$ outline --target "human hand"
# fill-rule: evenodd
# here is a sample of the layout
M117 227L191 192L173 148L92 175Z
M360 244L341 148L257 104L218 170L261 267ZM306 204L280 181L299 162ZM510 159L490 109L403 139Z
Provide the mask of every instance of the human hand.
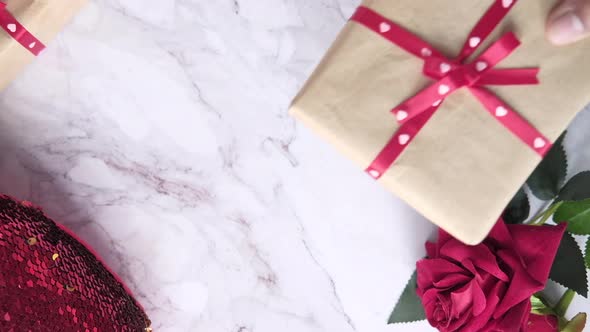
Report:
M559 0L558 4L549 15L547 26L547 37L554 45L565 45L590 37L590 0Z

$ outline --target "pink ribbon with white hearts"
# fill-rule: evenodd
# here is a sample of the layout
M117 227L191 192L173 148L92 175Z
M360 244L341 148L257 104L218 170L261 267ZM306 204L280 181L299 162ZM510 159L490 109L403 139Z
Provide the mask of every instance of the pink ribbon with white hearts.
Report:
M489 85L530 85L539 84L537 77L539 68L497 69L493 68L513 52L521 44L512 31L504 35L472 62L467 63L466 59L473 54L513 7L518 0L496 0L472 30L458 57L454 59L449 59L425 41L395 23L366 7L359 7L350 20L363 25L410 53L424 60L423 75L435 80L435 82L399 105L393 108L392 112L401 126L366 170L373 178L378 179L385 173L438 109L448 95L465 86L475 96L491 115L538 154L544 156L550 149L552 145L548 139L526 120L484 86Z
M6 8L6 3L0 1L0 23L2 27L11 37L17 41L34 55L37 56L45 49L45 45L39 40L31 33L20 23L16 19Z

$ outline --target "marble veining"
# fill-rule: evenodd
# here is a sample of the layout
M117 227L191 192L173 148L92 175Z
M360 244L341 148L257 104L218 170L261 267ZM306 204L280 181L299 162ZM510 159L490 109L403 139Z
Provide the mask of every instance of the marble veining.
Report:
M404 326L386 326L385 321L423 249L423 242L434 234L434 227L375 183L326 144L287 115L288 104L356 6L358 0L165 0L149 2L137 0L93 0L35 63L0 96L0 191L41 205L50 216L71 228L87 241L129 285L152 318L155 331L260 332L340 332L429 331L426 323ZM590 169L590 150L584 148L590 141L590 114L586 111L575 121L567 141L572 169ZM590 307L578 299L574 311Z

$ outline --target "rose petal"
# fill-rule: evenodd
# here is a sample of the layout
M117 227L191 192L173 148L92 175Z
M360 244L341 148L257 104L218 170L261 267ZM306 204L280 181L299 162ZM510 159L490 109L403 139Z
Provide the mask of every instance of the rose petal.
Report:
M474 316L480 315L484 310L486 306L486 300L483 292L476 281L473 280L459 289L451 293L451 301L452 303L451 318L458 318L465 315L465 313L470 307Z
M473 286L471 282L462 287L455 291L450 294L452 306L451 317L455 318L459 317L464 314L466 310L472 306L473 300Z
M438 326L438 323L435 318L435 313L437 309L437 305L435 300L431 302L423 305L427 319L431 325L431 326L436 327L437 324Z
M519 257L514 253L508 250L500 250L497 254L504 262L507 265L513 270L513 274L507 290L498 307L494 313L494 318L497 319L513 308L513 307L523 301L529 301L531 295L543 289L545 285L545 282L540 282L530 276L525 267L523 267Z
M443 280L448 275L452 273L461 273L465 270L448 260L440 259L424 259L417 262L417 281L418 289L423 290L427 289L433 286L434 283Z
M439 248L443 245L448 241L454 239L451 235L446 232L441 228L439 228L439 234L437 243L439 247Z
M444 330L449 325L451 320L450 313L450 309L451 305L450 300L448 297L437 292L433 288L425 293L425 295L422 299L425 310L426 316L430 324L434 327L438 329Z
M451 300L446 296L444 296L439 293L437 301L438 306L439 310L439 322L439 326L443 327L447 327L450 323L451 319Z
M462 261L461 260L461 265L475 277L477 278L481 278L481 277L477 269L473 263L470 259L466 259Z
M503 331L524 331L530 314L531 307L531 303L528 298L510 309L498 322L496 326L496 330Z
M451 321L449 323L446 329L440 331L470 331L464 329L463 326L473 318L472 314L470 313L466 313L468 314L463 315L458 318Z
M486 304L487 303L485 295L483 291L478 283L472 280L473 307L473 314L474 316L478 316L485 310Z
M500 284L504 285L504 292L498 294L499 298L502 298L506 289L508 285L509 284L507 284L488 274L485 274L479 282L480 286L485 294L490 294L488 293L493 292L494 287L496 287L496 285L500 283Z
M515 240L514 247L525 263L528 273L536 280L543 283L547 280L556 254L567 225L563 223L557 226L541 226L543 227L524 225L510 225L507 227Z
M476 246L467 246L454 239L449 241L440 248L440 255L448 257L462 263L466 259L470 259L475 266L489 273L502 281L508 281L509 279L507 275L501 270L497 263L496 257L484 243Z
M469 281L473 278L462 273L451 273L439 281L433 283L434 287L435 287L440 290L446 290L450 288L455 287L458 285L463 285L469 282Z
M485 241L488 242L492 242L497 245L503 248L512 248L513 244L513 239L504 221L500 219L491 231L488 237Z
M529 320L527 324L527 331L536 332L559 332L558 325L558 320L556 316L550 315L540 315L532 314L529 316Z
M425 245L428 258L438 258L437 245L436 243L428 242L427 241Z
M438 296L440 292L439 290L434 288L431 288L427 290L421 295L420 296L421 300L424 306L429 305L432 303L436 303Z
M498 281L495 285L486 296L486 305L484 311L479 315L472 318L461 330L465 332L474 331L481 331L484 326L492 319L494 312L500 300L501 294L504 292L505 284Z

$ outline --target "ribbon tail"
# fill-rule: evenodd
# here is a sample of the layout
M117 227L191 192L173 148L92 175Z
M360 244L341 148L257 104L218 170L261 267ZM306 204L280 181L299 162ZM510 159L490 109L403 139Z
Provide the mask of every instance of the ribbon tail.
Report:
M521 69L492 69L487 72L478 80L477 84L478 86L483 85L535 85L540 83L538 78L539 68L523 68Z
M495 42L480 56L473 63L481 62L485 63L488 67L488 68L493 67L503 60L516 50L521 44L517 37L512 32L508 32Z
M522 141L542 157L548 153L552 146L551 141L540 132L525 119L507 105L496 96L487 90L479 87L469 87L472 94L483 104L490 114Z
M378 179L388 171L388 170L402 153L410 144L430 119L439 107L432 106L411 120L402 125L396 132L365 171L374 179Z

